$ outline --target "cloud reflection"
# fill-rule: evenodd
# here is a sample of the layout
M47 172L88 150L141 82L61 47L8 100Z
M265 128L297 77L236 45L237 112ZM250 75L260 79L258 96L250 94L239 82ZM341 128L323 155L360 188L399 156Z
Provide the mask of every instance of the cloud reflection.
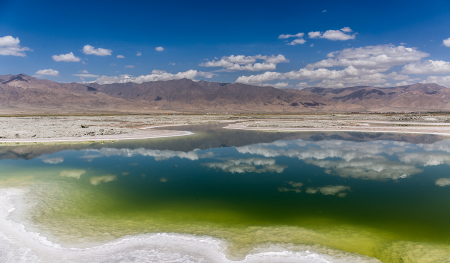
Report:
M106 183L117 180L117 176L108 174L108 175L93 177L90 178L90 183L93 185L97 185L101 183Z
M187 152L180 151L162 150L155 150L142 148L134 149L130 149L126 148L122 149L110 148L101 148L100 150L92 149L86 151L97 152L100 156L110 157L108 156L113 156L132 157L137 155L154 157L156 161L166 160L175 157L192 160L192 161L204 158L209 158L214 156L214 152L199 153L199 149ZM79 157L82 158L88 158L86 157Z
M225 172L236 173L244 173L251 172L258 173L271 172L282 173L288 166L277 165L274 159L254 158L250 158L248 159L233 159L220 163L204 163L201 165L211 168L216 169L220 169Z

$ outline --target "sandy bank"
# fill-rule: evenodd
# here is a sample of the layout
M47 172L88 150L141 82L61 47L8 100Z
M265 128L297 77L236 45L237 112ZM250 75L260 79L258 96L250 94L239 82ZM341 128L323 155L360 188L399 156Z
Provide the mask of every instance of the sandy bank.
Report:
M309 132L313 131L322 132L326 131L333 132L339 131L346 132L360 132L393 133L427 134L445 136L450 136L450 124L434 123L402 123L394 122L372 121L353 121L337 120L335 121L323 120L321 121L312 121L304 122L298 121L294 122L290 121L258 121L230 124L223 128L230 129L250 130L259 131L300 132Z

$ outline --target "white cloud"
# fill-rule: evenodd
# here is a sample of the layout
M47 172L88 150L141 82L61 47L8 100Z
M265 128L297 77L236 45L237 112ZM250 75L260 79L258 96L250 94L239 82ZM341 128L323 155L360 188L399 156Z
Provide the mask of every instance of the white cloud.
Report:
M334 52L327 54L328 59L307 65L307 68L311 69L315 68L338 67L346 67L351 66L358 68L389 69L390 67L418 61L425 57L430 56L427 53L419 51L415 48L407 48L403 46L383 45L376 46L369 46L358 48L350 48Z
M162 51L165 49L163 47L159 46L160 47L156 47L155 50L158 51Z
M314 47L314 44L311 44L310 47Z
M135 83L139 83L157 81L165 81L169 80L182 79L184 78L193 80L197 77L213 78L214 74L209 72L205 72L194 70L189 70L185 72L179 72L175 74L169 73L163 70L153 70L151 75L142 75L138 77L132 77L128 75L114 76L102 76L94 81L99 84L124 83L132 82Z
M136 56L141 56L143 54L141 52L137 52Z
M62 170L59 175L63 177L67 177L72 178L79 179L81 176L82 175L86 173L86 170Z
M300 88L304 88L308 87L308 83L306 82L301 82L296 85L296 86Z
M288 45L292 45L303 44L307 41L302 38L298 38L300 39L296 39L288 43L286 44Z
M448 186L450 186L450 178L441 178L437 180L436 180L435 184L441 187Z
M59 76L59 71L51 69L43 69L45 70L40 70L35 73L35 77L40 77L44 75L47 76Z
M283 34L279 35L278 39L286 39L294 37L298 39L296 39L288 43L287 44L287 45L291 45L304 44L306 41L302 38L304 35L304 33L298 33L294 35L288 34Z
M101 183L106 183L117 180L117 176L108 174L108 175L101 176L95 177L91 177L90 179L90 183L93 185L97 185Z
M314 84L314 86L335 88L348 86L365 85L375 85L379 86L387 82L387 79L415 81L405 75L401 75L395 72L384 74L382 72L388 71L392 66L401 65L418 61L430 55L413 48L407 48L403 46L383 45L377 46L370 46L358 48L350 48L330 53L327 55L328 59L313 63L297 71L292 71L284 73L269 71L262 74L238 77L236 82L257 85L278 79L293 79L315 81L322 81L319 83ZM328 67L346 67L341 70L329 70Z
M426 79L425 83L435 83L446 87L450 87L450 76L430 76Z
M328 11L326 10L321 11L324 13Z
M0 37L0 55L7 56L5 55L19 56L24 57L27 55L23 52L25 51L32 51L30 48L26 47L21 47L20 45L20 41L18 37L14 38L11 36L3 36L5 37Z
M84 78L95 78L100 76L98 75L96 75L87 73L84 73L80 74L73 74L71 75L80 77Z
M78 72L78 73L82 73L86 74L90 73L86 70L81 70L79 71Z
M125 56L121 55L117 55L117 58L125 58Z
M294 35L288 34L283 34L279 35L279 37L277 38L281 39L285 39L293 37L297 37L299 38L304 36L304 33L298 33Z
M64 62L79 62L81 59L79 57L75 57L73 53L71 52L67 54L55 55L52 56L53 60L59 62L63 61Z
M51 164L56 164L64 162L64 158L62 157L39 157L39 159L41 159L44 163Z
M321 35L320 31L316 31L314 32L309 32L308 35L309 38L319 38Z
M445 39L443 41L443 45L447 47L450 47L450 38Z
M268 86L276 88L290 87L293 86L288 84L290 83L286 82L281 82L273 84L267 83L265 83L260 86Z
M219 60L215 60L209 61L199 64L199 66L210 67L222 67L226 71L244 71L242 70L251 71L255 71L272 70L276 69L276 65L279 63L286 63L290 61L280 54L276 56L273 55L269 56L255 55L257 56L232 55L228 57L224 56ZM257 60L263 60L264 62L260 63L256 63Z
M126 65L125 68L134 68L136 66L132 65Z
M421 62L417 62L405 65L402 70L402 73L407 74L441 74L450 73L450 62L448 62L440 60L428 60Z
M352 32L352 31L349 27L345 27L339 30L328 30L323 33L323 34L319 31L313 31L308 33L309 38L323 38L335 41L337 40L341 40L341 41L353 39L356 37L356 34L351 35L346 33Z
M83 48L83 53L86 54L91 55L104 56L111 55L112 51L112 50L100 48L95 49L94 47L89 45L85 45Z

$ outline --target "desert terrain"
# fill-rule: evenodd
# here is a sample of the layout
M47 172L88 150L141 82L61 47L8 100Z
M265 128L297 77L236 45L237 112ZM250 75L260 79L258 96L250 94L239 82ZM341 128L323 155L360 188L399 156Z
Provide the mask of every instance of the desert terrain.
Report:
M416 133L450 136L450 114L425 114L286 114L280 115L274 114L268 115L264 114L248 115L241 114L231 115L219 115L205 114L191 115L183 114L161 115L123 115L101 116L40 116L0 117L0 144L9 144L67 142L112 141L130 139L142 139L189 135L193 133L178 129L174 130L166 127L188 125L215 124L222 123L224 128L229 129L255 130L271 132L275 131L298 132L331 131L354 132Z

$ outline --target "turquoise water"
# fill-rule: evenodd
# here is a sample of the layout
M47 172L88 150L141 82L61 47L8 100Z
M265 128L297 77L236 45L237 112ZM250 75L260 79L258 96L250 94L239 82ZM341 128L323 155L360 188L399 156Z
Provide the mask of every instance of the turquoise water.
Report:
M204 262L220 262L222 256L227 260L251 260L251 255L262 256L257 262L275 262L264 252L292 253L287 256L283 254L279 262L302 262L299 257L309 257L313 254L321 258L306 258L304 262L357 262L357 260L391 262L447 262L450 255L450 141L434 136L420 135L344 133L272 133L225 130L216 125L178 128L193 131L195 135L184 137L99 144L0 147L0 187L4 190L25 189L15 205L16 209L7 217L26 226L26 231L38 233L53 244L82 249L144 234L168 233L190 237L212 238L214 242L224 242L218 256L212 256ZM178 259L169 262L187 262L186 256L193 251L177 251ZM148 252L143 262L154 262L157 252ZM169 242L163 248L176 250L178 246ZM133 256L135 247L126 252ZM40 256L52 257L40 251ZM157 245L150 243L146 249Z

